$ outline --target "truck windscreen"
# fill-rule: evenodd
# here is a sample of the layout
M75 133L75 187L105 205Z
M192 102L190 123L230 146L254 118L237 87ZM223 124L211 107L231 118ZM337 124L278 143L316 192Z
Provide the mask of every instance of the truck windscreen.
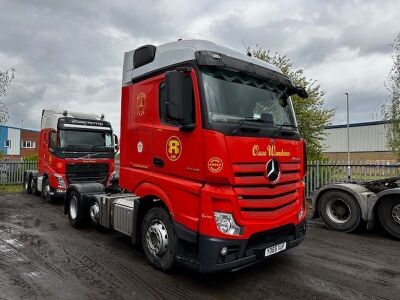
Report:
M286 128L289 130L297 130L297 126L290 97L286 93L286 87L281 85L275 84L269 80L260 78L229 70L218 68L203 68L202 74L208 118L210 123L218 126L218 123L232 124L234 127L236 123L240 125L245 121L258 121L256 122L251 122L253 127Z
M59 130L59 144L61 148L73 148L85 150L113 150L113 141L111 132L91 131L65 130Z

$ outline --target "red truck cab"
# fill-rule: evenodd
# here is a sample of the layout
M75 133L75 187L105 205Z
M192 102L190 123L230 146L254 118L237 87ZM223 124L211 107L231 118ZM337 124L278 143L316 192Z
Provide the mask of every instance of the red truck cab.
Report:
M258 59L206 41L188 40L165 44L157 47L149 45L125 53L121 107L120 186L140 197L141 201L156 201L170 216L177 239L174 243L174 260L204 272L241 268L299 244L304 239L306 228L306 217L303 179L305 174L305 144L299 134L290 95L295 94L306 97L305 90L295 86L278 68ZM155 242L143 240L146 255L152 263L164 270L169 264L159 257L163 252L157 252L157 243L172 244L172 240L157 240L157 236L164 233L155 225L145 228L150 231L148 237L155 237Z
M91 182L96 182L106 186L113 175L114 169L114 139L111 124L104 120L104 116L100 116L95 114L79 113L66 111L60 112L49 110L43 110L41 120L40 141L38 163L38 170L30 170L25 173L25 185L28 192L40 193L46 201L51 202L58 196L63 197L69 185L74 183Z

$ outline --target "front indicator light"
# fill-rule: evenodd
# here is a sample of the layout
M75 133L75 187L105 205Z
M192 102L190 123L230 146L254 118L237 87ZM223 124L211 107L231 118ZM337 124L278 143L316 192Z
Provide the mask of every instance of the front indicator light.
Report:
M214 212L214 216L218 230L222 233L229 235L239 235L243 234L243 227L240 226L236 224L232 214L219 212Z

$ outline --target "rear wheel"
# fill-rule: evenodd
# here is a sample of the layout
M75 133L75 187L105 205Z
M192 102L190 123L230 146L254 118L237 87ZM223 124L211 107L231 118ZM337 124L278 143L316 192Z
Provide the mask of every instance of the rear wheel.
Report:
M31 174L27 173L25 173L24 176L23 187L25 191L29 194L32 194L31 184L32 178Z
M380 222L386 231L394 237L400 239L400 198L387 198L389 199L384 199L379 203L378 210L378 217Z
M41 193L42 197L46 202L50 203L54 203L55 198L51 195L50 191L51 192L50 182L48 178L46 177L44 178L43 179L42 188L42 192Z
M39 192L37 188L37 178L32 178L31 185L32 194L37 195L39 195Z
M174 264L176 249L176 234L170 217L168 213L165 209L156 206L148 211L143 221L142 228L142 243L144 252L147 258L155 268L165 271L170 269Z
M361 222L361 211L357 202L356 199L347 193L342 191L333 190L329 191L322 195L318 205L318 210L321 217L328 227L331 229L344 232L349 232L353 231L358 228Z
M86 222L86 211L83 206L82 203L82 198L81 194L76 191L72 190L68 195L67 202L68 200L68 217L71 225L75 228L79 228L84 226Z

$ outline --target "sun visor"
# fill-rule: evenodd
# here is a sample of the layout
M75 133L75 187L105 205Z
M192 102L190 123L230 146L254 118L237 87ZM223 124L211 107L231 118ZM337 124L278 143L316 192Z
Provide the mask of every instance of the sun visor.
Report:
M196 60L198 65L203 66L213 66L236 70L244 72L258 77L270 79L278 83L289 86L294 86L291 80L286 76L278 72L274 71L253 63L232 57L219 53L211 51L196 51L195 54Z

